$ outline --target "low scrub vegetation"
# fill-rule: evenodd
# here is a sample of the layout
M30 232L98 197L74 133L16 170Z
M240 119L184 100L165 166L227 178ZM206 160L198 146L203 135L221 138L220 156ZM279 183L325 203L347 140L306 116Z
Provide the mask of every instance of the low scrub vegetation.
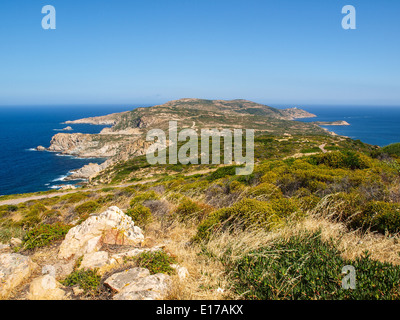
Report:
M170 165L151 167L140 157L119 163L96 179L117 182L139 180L150 175L151 170L157 171L150 181L122 187L100 186L96 192L78 192L13 206L0 206L0 239L4 242L15 236L24 239L23 248L33 249L49 245L63 238L71 226L83 221L91 214L117 204L140 227L145 229L146 241L166 244L166 251L149 251L129 260L129 264L149 269L152 274L159 273L174 274L176 270L170 266L178 261L186 264L194 276L188 280L192 288L174 298L221 298L216 292L221 286L226 289L223 298L236 299L300 299L304 300L341 299L399 299L400 266L400 250L397 245L400 229L400 164L396 146L379 149L350 139L320 136L287 136L282 137L266 136L256 137L256 163L253 173L247 176L236 176L237 165L210 165L194 176L196 166ZM101 278L92 270L76 270L62 282L67 286L78 285L88 293L96 295ZM342 290L342 267L350 264L357 269L357 290ZM310 225L317 219L334 231L334 237L325 236ZM364 237L375 244L365 248L371 250L362 254L349 254L349 247L364 247ZM392 249L381 255L376 253L387 247ZM323 144L329 152L325 153L318 147ZM311 228L307 231L300 229L305 225Z
M83 289L86 294L95 294L99 288L101 281L101 277L98 273L96 269L91 270L79 269L81 270L76 270L72 272L69 276L62 281L61 282L64 286L71 287L78 285L82 289Z
M144 252L138 256L134 258L134 260L138 267L147 268L150 272L150 274L164 273L170 275L175 273L175 269L171 267L171 264L177 263L174 257L161 250L158 250L153 252Z
M26 233L23 244L23 248L28 249L33 249L51 244L54 241L63 239L71 227L70 225L66 225L62 223L56 223L54 224L47 224L39 225Z
M248 253L234 262L225 261L226 270L231 276L236 293L243 298L261 300L271 299L288 300L343 300L347 299L356 300L391 300L400 298L400 266L394 266L390 264L371 260L367 253L353 261L343 259L334 242L321 240L320 233L311 234L305 233L285 240L281 239L268 246ZM342 286L342 267L352 265L356 269L356 289L345 290Z

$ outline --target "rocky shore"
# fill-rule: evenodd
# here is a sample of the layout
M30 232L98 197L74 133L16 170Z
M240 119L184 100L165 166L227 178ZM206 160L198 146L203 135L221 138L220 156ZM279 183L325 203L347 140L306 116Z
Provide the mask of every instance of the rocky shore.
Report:
M317 125L330 126L349 126L350 124L346 121L315 121L317 122L312 122Z

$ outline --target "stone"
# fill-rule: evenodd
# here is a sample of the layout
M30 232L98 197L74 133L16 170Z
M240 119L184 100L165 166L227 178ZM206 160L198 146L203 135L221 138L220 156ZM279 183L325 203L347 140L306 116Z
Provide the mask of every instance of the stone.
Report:
M64 278L70 274L74 271L75 261L73 260L67 261L63 260L59 260L55 265L54 263L54 267L56 271L56 277L61 279Z
M4 253L10 251L11 249L11 248L10 244L0 244L0 253Z
M72 288L73 290L74 295L78 295L76 296L83 294L84 292L85 291L78 286L76 286Z
M21 239L17 238L11 238L10 242L10 246L13 247L21 247L23 243L23 241Z
M64 179L67 180L88 179L94 176L106 167L106 163L99 164L95 163L90 163L88 164L83 166L82 168L70 171L71 175L68 176Z
M78 188L74 185L66 184L64 185L57 185L53 187L56 188L59 190L74 190Z
M42 268L42 274L44 275L48 274L52 276L55 276L56 274L56 270L55 266L51 265L44 265Z
M182 280L186 278L189 274L189 273L186 267L182 267L182 266L176 264L172 264L171 267L175 269L180 280Z
M36 147L36 150L39 151L45 151L46 149L46 148L40 145Z
M113 297L114 300L149 300L162 299L166 294L169 286L170 278L167 274L158 273L160 274L151 275L146 277L140 278L128 285L121 289L120 292Z
M98 251L96 252L88 253L84 255L79 268L82 269L89 269L100 268L108 264L109 264L109 256L108 252L102 251Z
M29 300L63 300L65 297L65 291L61 289L61 285L52 275L48 274L35 279L31 282L28 297Z
M122 272L116 273L111 276L105 280L104 284L106 285L114 291L119 292L125 287L136 281L141 278L146 277L150 275L150 273L148 269L140 268L131 268L133 269L129 269Z
M139 227L135 226L131 218L123 213L118 207L114 206L109 208L104 212L91 216L81 224L70 229L60 247L58 255L58 259L68 259L72 257L77 258L85 254L98 251L103 244L113 244L138 245L142 243L144 239L142 231Z
M36 267L36 265L29 257L25 256L15 253L5 253L0 255L0 298L5 299L11 294L12 290L22 283L26 279L28 278Z

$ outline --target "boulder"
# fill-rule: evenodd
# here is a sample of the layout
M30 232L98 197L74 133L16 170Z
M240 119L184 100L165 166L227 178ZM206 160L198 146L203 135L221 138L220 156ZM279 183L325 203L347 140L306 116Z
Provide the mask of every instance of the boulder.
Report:
M0 244L0 252L3 253L8 252L12 249L11 248L10 244Z
M81 224L70 229L60 247L58 259L68 259L72 257L77 258L85 254L98 251L103 244L136 245L141 244L144 239L142 231L139 227L135 226L131 218L123 213L118 207L114 206L107 209L105 212L91 216Z
M75 261L73 260L68 261L62 260L60 260L53 265L53 266L55 269L55 275L57 279L62 278L64 278L74 271Z
M108 252L102 251L97 251L99 252L94 252L88 253L84 255L79 268L82 269L89 269L100 268L110 263L109 256Z
M22 283L26 279L29 277L36 266L29 257L20 254L14 253L5 253L0 255L0 298L7 298L11 294L12 290Z
M180 280L182 280L186 278L189 274L189 273L186 267L183 267L177 264L172 264L171 267L175 269Z
M146 277L140 278L121 289L120 292L113 297L114 300L148 300L163 299L167 292L169 286L170 278L167 274L158 273L160 274L151 275Z
M150 276L150 273L148 269L140 268L131 268L133 269L129 269L122 272L116 273L111 276L105 280L104 284L106 285L114 291L119 292L124 288L134 282L141 278L145 277Z
M11 238L10 243L10 245L12 248L17 247L21 247L23 243L23 241L21 239L17 238Z
M61 285L52 275L48 274L35 279L31 282L28 297L29 300L63 300L65 297L65 291L61 289Z
M36 150L39 151L45 151L46 149L46 148L40 145L36 147Z

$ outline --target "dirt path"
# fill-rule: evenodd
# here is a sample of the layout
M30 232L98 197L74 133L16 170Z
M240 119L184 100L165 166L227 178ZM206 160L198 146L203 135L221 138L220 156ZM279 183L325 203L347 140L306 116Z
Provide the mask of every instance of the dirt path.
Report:
M19 198L0 201L0 205L17 205L21 203L29 201L45 199L54 197L61 196L73 193L81 192L94 191L98 191L108 186L103 186L97 188L79 189L68 191L48 194L42 195L32 196ZM117 185L110 185L110 187L115 188L121 188L128 187L134 185L143 184L156 181L156 179L151 180L140 181L136 182Z
M324 149L326 145L326 142L325 144L321 144L319 147L323 153L327 153L328 151L325 149Z
M36 200L46 199L73 193L81 192L94 191L98 191L108 186L101 186L103 187L91 188L80 190L79 189L68 191L41 195L25 197L0 201L0 205L17 205L24 202ZM150 179L152 180L147 180L135 182L116 185L109 185L109 187L116 188L124 188L129 186L142 184L149 183L157 181L157 179ZM207 169L205 170L201 170L184 174L186 176L198 174L203 174L208 173L216 169Z

